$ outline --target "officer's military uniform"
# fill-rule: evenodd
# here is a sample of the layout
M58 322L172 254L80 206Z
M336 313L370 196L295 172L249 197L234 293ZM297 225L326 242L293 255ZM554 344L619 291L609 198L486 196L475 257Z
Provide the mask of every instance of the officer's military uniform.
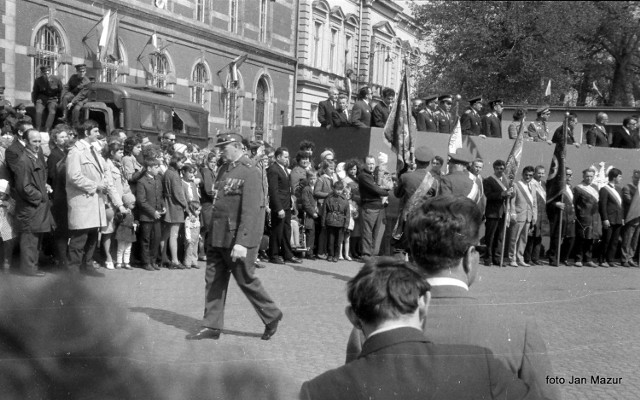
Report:
M435 112L427 108L420 113L424 115L424 120L426 127L426 131L433 132L438 132L438 121L436 117Z
M88 85L90 84L90 80L86 75L82 76L78 73L71 76L68 82L64 87L62 93L60 103L63 110L63 115L66 120L68 115L68 111L67 107L70 103L74 105L72 112L72 121L74 126L79 123L79 117L82 106L86 103L87 99L83 92L82 96L80 92L88 90ZM81 69L86 69L86 64L79 64L75 66L76 70L80 72Z
M49 131L52 127L54 122L58 103L61 93L63 85L59 78L52 75L46 76L42 75L35 79L32 91L32 101L35 105L36 113L35 121L36 125L36 129ZM46 126L42 127L42 117L45 109L49 110L45 125ZM51 68L47 66L43 66L39 69L43 72Z
M530 123L527 129L527 133L529 137L533 139L533 141L546 141L551 139L548 128L545 121L542 119L542 115L549 113L549 106L544 106L536 110L538 118Z
M451 113L447 112L440 108L434 113L436 119L438 128L438 132L447 134L451 133L452 129L453 117L452 119Z
M260 225L264 219L260 214L263 192L259 170L249 158L244 155L237 160L223 164L218 173L214 188L214 201L209 230L209 242L207 246L206 299L203 327L215 329L222 329L224 325L224 309L230 276L233 275L238 285L252 305L265 325L278 321L283 315L264 289L258 278L254 276L256 256L263 231ZM237 244L247 248L246 259L233 261L231 257L232 248ZM219 135L218 146L241 140L241 136L236 134Z
M481 118L477 111L471 107L469 107L460 118L461 130L463 135L477 136L481 134Z

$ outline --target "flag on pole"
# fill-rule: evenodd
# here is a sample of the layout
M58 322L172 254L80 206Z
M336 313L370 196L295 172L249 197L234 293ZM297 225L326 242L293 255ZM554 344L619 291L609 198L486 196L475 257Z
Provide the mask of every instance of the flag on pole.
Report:
M523 136L524 118L520 125L516 139L507 159L506 164L504 175L510 180L512 185L517 176L517 172L519 167L523 151L523 144L524 140Z
M231 81L233 82L237 82L238 80L238 69L247 58L248 57L248 53L243 54L237 57L229 64Z
M104 61L110 58L113 60L119 60L120 58L118 43L118 26L117 11L112 14L110 10L108 10L98 26L100 37L98 44L99 61Z
M595 81L593 81L592 87L595 92L601 97L604 97L597 86Z
M415 121L411 114L411 109L409 105L409 86L406 71L403 74L400 88L384 128L384 139L391 147L397 156L397 163L396 170L401 171L411 162L413 147L413 140L416 130Z
M560 197L566 188L566 171L565 167L566 153L567 123L567 118L565 117L563 128L563 140L560 140L556 145L548 175L547 186L547 203L550 203Z
M545 96L551 96L551 79L549 79L545 92Z

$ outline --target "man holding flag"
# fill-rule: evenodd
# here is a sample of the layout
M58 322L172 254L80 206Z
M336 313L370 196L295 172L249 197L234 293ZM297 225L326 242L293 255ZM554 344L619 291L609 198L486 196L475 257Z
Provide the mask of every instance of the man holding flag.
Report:
M622 262L624 267L638 267L638 265L633 259L637 247L640 234L640 194L638 190L638 185L640 181L640 170L633 170L632 183L628 184L622 189L625 217L625 224L623 227L621 252L622 250Z

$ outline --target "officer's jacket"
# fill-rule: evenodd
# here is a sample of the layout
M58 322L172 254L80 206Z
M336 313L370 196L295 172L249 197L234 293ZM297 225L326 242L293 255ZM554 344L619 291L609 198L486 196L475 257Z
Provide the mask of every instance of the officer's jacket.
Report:
M262 190L260 172L246 156L242 156L238 161L224 163L219 169L214 191L214 202L210 229L211 245L215 247L232 248L236 243L248 248L259 246L263 229L259 226L261 222L260 209Z

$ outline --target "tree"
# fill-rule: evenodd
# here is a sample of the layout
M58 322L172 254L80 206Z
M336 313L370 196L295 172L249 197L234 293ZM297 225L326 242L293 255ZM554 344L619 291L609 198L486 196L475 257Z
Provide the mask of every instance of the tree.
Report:
M419 94L453 92L468 96L482 94L488 98L501 98L510 103L541 103L562 104L565 92L576 91L578 104L584 104L588 96L595 96L594 81L605 94L599 101L614 105L633 105L634 83L640 70L640 36L639 7L636 2L577 2L441 1L433 1L414 5L414 17L428 29L426 62L422 69L418 86ZM552 97L544 98L544 90L550 78L552 82Z

